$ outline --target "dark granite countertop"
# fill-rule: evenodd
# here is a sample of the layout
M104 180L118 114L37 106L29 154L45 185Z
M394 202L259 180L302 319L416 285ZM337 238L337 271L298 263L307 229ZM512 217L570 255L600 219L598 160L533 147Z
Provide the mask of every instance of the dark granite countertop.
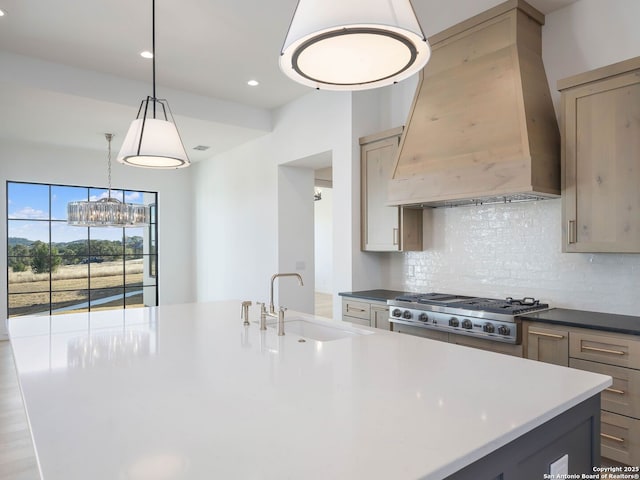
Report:
M339 296L358 298L366 300L377 301L381 301L385 302L396 297L408 293L403 291L388 290L382 289L378 289L374 290L370 290L350 292L340 292Z
M560 308L552 308L552 309L540 312L521 315L521 319L590 329L622 333L640 336L640 316L633 316L586 311ZM340 292L339 296L350 297L365 300L384 302L409 292L402 291L379 289L349 292Z
M590 329L622 333L640 336L640 317L615 314L602 313L586 311L558 308L554 308L549 310L536 313L525 314L520 317L523 319Z

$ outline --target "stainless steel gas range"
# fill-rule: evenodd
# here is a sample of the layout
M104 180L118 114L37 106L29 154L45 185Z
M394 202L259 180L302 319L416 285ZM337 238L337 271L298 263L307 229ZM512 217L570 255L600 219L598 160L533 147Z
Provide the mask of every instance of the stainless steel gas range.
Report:
M529 297L521 299L508 298L503 300L437 293L428 293L424 294L406 294L387 301L389 308L389 321L393 324L397 323L458 334L474 336L496 341L517 344L521 343L520 315L550 309L549 305Z

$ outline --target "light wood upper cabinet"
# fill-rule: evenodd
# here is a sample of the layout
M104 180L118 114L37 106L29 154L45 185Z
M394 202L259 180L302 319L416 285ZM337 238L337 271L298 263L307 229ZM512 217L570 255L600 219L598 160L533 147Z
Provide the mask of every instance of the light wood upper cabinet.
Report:
M640 252L640 57L558 81L558 87L562 94L562 173L563 195L563 252Z
M411 209L387 205L388 184L390 179L402 129L400 127L382 133L361 138L361 188L362 192L361 209L361 247L363 251L403 251L422 250L422 209Z

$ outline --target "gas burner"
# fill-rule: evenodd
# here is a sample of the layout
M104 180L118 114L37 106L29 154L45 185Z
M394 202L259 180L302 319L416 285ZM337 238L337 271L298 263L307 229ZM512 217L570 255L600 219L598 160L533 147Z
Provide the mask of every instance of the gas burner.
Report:
M393 323L401 323L467 335L480 336L486 339L510 343L520 343L521 337L519 315L548 309L550 305L541 303L532 297L525 297L517 300L510 296L503 300L451 294L433 293L415 294L405 294L388 301L390 316L389 320Z
M532 298L534 297L525 297L521 299L515 299L511 297L507 297L506 302L510 304L522 305L526 305L530 306L539 305L540 303L541 302L537 299Z

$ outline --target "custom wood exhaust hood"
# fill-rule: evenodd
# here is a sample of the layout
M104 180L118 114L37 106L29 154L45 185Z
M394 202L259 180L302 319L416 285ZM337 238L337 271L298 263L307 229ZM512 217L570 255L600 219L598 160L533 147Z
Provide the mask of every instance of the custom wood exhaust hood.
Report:
M423 70L403 135L390 182L388 199L390 205L442 206L517 201L560 196L560 136L541 55L541 29L545 16L522 0L510 0L429 38L433 53L430 61Z

